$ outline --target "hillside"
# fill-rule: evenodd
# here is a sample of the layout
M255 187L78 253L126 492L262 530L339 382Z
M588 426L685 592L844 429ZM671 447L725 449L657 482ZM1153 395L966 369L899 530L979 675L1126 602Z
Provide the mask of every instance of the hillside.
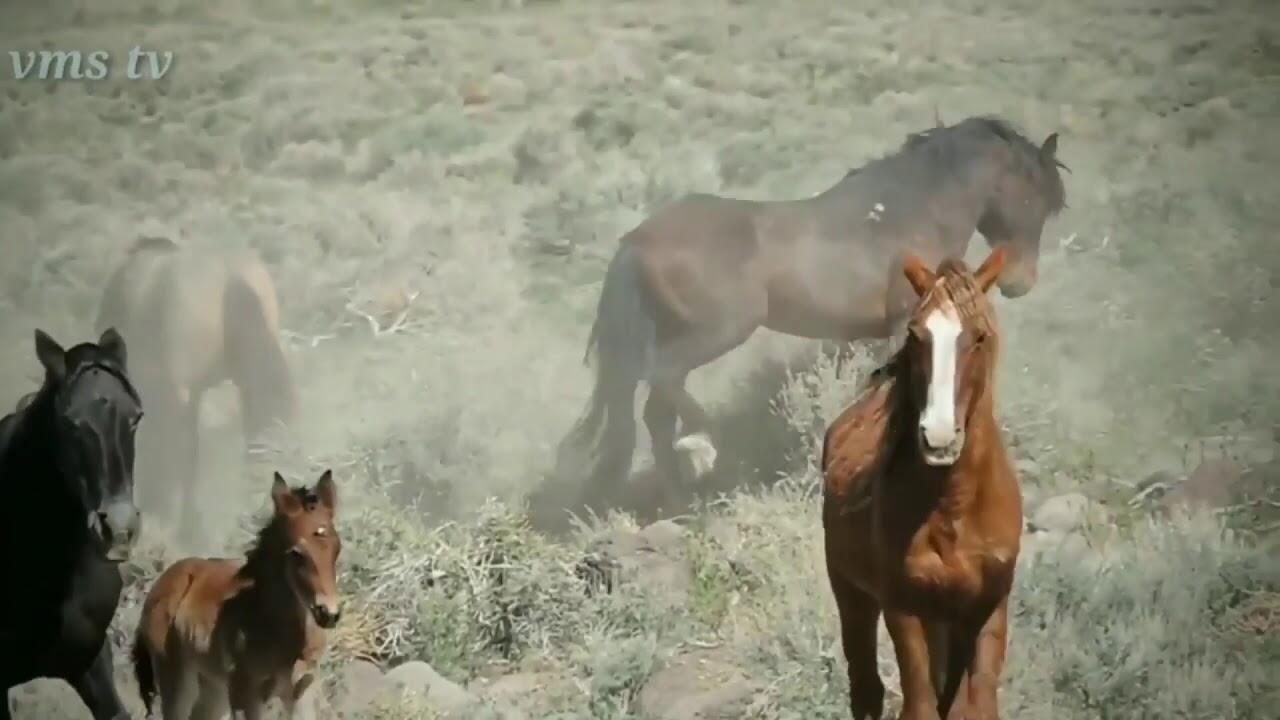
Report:
M935 121L999 113L1038 138L1059 131L1069 208L1047 226L1038 287L1023 299L996 299L1004 336L999 409L1023 479L1029 514L1061 521L1030 538L1014 595L1015 620L1002 700L1006 718L1262 718L1280 702L1277 417L1280 400L1275 189L1280 115L1280 14L1264 0L905 3L721 0L699 3L554 0L325 1L13 0L0 10L0 49L108 49L118 61L135 45L174 54L164 79L45 82L0 75L0 403L34 388L33 326L66 343L88 336L105 277L138 235L166 235L185 245L255 248L273 268L304 408L296 442L279 448L271 464L300 481L333 466L344 497L342 581L352 609L330 658L325 706L359 708L360 717L425 717L452 707L460 717L612 718L844 718L848 711L837 621L823 571L812 443L854 393L866 362L839 376L813 343L763 332L691 380L724 429L726 469L696 490L701 502L656 513L657 488L599 489L631 508L556 534L522 509L532 496L543 511L580 490L550 473L554 447L583 406L592 377L580 360L605 267L619 236L664 202L692 191L774 200L811 195ZM213 531L204 547L179 548L166 518L151 518L117 627L121 643L133 627L142 593L162 563L190 552L239 553L267 504L268 470L241 466L235 393L210 393L202 500ZM1167 519L1142 491L1151 477L1179 480L1228 486L1230 501ZM16 718L87 717L66 688L40 684L22 693ZM412 664L398 678L445 688L413 701L385 691L384 671L410 660L424 661L449 683ZM892 654L882 637L883 672L894 691ZM622 576L609 593L597 582L616 565Z

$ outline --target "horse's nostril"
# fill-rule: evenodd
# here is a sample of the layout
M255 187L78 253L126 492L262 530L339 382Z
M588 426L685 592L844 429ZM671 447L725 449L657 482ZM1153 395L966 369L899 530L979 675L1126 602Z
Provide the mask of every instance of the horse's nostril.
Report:
M112 531L106 512L98 512L96 517L97 521L97 529L99 534L103 540L109 543L112 538Z

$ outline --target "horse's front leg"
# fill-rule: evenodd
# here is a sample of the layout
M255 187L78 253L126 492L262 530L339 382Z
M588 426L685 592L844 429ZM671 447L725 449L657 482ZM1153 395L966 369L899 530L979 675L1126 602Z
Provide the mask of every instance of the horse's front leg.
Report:
M977 638L976 652L969 670L968 704L969 713L965 720L999 720L997 693L1007 647L1008 599L1007 595L999 604L983 626Z
M651 392L659 393L673 407L681 422L680 436L673 448L687 457L695 481L713 469L717 456L717 450L712 440L711 421L705 410L685 387L687 377L692 371L713 361L746 342L756 329L763 316L761 312L757 314L746 314L714 325L686 327L674 336L659 332L660 341L656 349L650 381Z
M265 700L262 686L243 673L238 673L232 677L230 687L230 702L233 717L237 720L262 720Z
M927 634L924 622L919 616L891 609L884 614L885 623L893 643L898 664L903 705L899 720L940 720L937 693L931 675L931 665Z
M316 700L320 687L315 681L315 676L309 672L303 672L294 680L296 672L282 678L279 695L283 704L286 718L293 720L314 720L316 716Z
M131 717L124 707L114 683L112 655L109 638L104 641L98 654L85 672L77 677L66 679L88 708L95 720L127 720Z

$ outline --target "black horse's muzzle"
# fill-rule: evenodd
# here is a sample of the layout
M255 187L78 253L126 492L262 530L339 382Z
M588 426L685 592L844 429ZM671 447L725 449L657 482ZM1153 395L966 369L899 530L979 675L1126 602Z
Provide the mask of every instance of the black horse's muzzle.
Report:
M89 516L89 527L104 549L106 558L113 562L122 562L129 559L141 528L141 514L132 502L122 500L109 503L99 510L91 512Z

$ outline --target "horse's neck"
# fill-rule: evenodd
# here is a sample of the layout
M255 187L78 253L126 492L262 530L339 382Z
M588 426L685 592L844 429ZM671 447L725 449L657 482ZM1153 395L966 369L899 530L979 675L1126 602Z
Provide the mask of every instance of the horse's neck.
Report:
M850 174L810 200L828 208L842 219L842 225L866 222L869 215L868 204L880 222L898 226L902 230L909 230L911 224L927 223L931 233L942 227L937 250L945 256L963 255L994 190L996 179L989 171L990 164L984 154L976 154L944 176L906 168L872 165ZM916 158L885 158L876 163L901 163L918 162Z
M241 596L242 600L240 624L250 637L261 638L264 642L251 642L255 645L267 648L274 654L293 656L301 653L306 641L308 616L302 602L285 578L286 570L278 565L264 563L254 568L250 577L253 585Z
M0 477L7 500L0 506L0 512L7 517L6 525L37 536L27 538L28 542L38 542L45 537L55 537L60 541L76 540L87 534L87 526L76 528L79 517L72 519L80 509L80 504L63 474L59 460L60 449L54 438L53 420L45 409L34 406L6 420L2 448L3 456Z
M40 612L57 611L72 589L73 577L85 564L89 547L87 523L57 464L56 446L33 435L24 438L20 430L11 440L19 447L12 447L0 474L4 476L5 497L0 504L0 562L6 575L21 579L22 593L8 594L5 605L28 607Z

